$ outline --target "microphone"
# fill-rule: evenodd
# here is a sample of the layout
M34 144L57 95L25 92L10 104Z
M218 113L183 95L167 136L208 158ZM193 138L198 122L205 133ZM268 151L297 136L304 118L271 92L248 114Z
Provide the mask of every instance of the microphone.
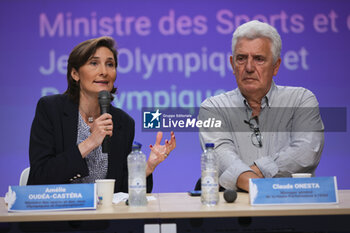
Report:
M111 95L109 91L104 90L99 92L98 97L101 113L101 115L109 112L109 110L111 99ZM108 135L106 135L102 143L102 152L105 153L109 153L110 151L110 136Z
M227 203L231 203L235 201L237 197L237 192L234 190L226 189L228 190L225 190L223 195L225 200Z

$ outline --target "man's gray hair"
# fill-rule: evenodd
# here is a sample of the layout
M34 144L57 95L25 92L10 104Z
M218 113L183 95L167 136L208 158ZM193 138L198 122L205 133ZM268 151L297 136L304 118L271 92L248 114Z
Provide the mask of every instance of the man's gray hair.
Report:
M235 48L236 44L239 39L244 38L253 39L260 38L264 37L270 39L271 43L271 51L273 56L274 62L275 63L280 56L282 45L281 39L279 34L275 28L268 24L255 20L253 20L241 25L237 28L233 34L232 41L232 53L234 58Z

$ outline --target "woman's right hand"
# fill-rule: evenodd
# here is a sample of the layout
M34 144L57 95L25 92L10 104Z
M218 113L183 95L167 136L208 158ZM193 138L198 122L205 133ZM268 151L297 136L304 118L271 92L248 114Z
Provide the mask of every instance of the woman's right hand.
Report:
M105 113L101 115L101 116L94 120L93 124L90 126L90 130L91 134L87 139L78 145L81 154L84 159L92 150L101 145L106 135L112 136L113 134L113 124L112 117L109 113Z
M104 139L106 135L112 136L113 132L113 126L112 117L110 114L106 113L105 113L101 115L101 116L94 120L93 124L90 127L90 129L91 135L89 136L96 146L96 147L102 144L103 140Z

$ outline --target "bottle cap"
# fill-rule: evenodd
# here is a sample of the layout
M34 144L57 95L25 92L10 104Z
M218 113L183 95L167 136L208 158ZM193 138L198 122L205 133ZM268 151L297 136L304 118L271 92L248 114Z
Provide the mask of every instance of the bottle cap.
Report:
M205 146L207 148L214 148L214 143L206 143Z
M142 145L142 144L136 141L134 141L132 147L132 149L141 149Z

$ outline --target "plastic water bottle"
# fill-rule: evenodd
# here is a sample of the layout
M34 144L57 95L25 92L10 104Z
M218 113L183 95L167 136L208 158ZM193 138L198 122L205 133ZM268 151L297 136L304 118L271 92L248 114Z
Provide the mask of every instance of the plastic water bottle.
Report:
M219 196L218 173L218 169L217 156L214 150L214 143L206 143L205 146L206 148L202 154L201 159L201 200L202 204L210 206L217 205L219 200Z
M127 159L128 161L128 186L129 198L128 200L129 206L143 206L147 205L146 192L146 157L144 153L142 153L141 149L142 145L138 142L134 142L131 153L129 154Z

